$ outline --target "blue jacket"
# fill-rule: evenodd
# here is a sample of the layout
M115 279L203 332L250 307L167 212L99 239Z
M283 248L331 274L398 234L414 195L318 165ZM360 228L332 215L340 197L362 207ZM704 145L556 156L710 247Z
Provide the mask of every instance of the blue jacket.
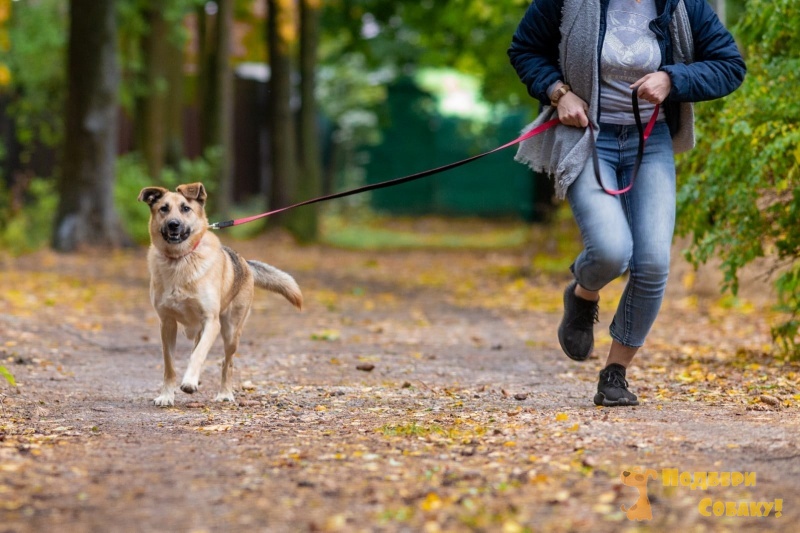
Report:
M690 64L674 64L669 24L679 0L655 0L659 16L650 23L650 28L655 34L661 49L661 70L669 73L672 84L671 92L662 106L671 130L676 131L678 116L678 103L703 101L722 97L734 91L742 82L747 69L733 37L722 24L706 0L684 0L692 30L694 45L694 62ZM559 62L560 29L563 0L535 0L529 6L513 37L508 53L512 64L530 94L544 105L550 105L546 90L555 82L564 79ZM600 32L596 53L599 63L605 34L605 22L609 0L601 0Z

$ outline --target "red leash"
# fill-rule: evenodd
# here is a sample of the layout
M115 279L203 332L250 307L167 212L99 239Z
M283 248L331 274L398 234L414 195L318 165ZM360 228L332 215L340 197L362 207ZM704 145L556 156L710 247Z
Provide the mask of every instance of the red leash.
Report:
M209 224L209 229L220 229L240 225L296 208L302 206L335 199L405 183L443 172L463 165L517 144L560 124L559 119L552 119L531 130L517 138L505 144L486 152L450 164L406 176L312 199L264 213L243 218ZM632 100L637 126L639 130L639 149L631 182L627 187L621 190L609 190L604 187L600 179L599 162L596 147L594 151L594 165L597 181L606 193L613 195L620 195L630 190L637 175L643 154L644 144L651 132L658 116L659 107L657 105L645 131L642 125L638 105L637 89L633 89Z
M219 229L240 225L296 208L302 206L339 198L397 185L433 175L461 166L519 143L543 132L559 124L559 119L552 119L529 131L517 138L503 145L481 154L436 168L394 179L312 199L264 213L239 219L213 223L209 225L209 229Z

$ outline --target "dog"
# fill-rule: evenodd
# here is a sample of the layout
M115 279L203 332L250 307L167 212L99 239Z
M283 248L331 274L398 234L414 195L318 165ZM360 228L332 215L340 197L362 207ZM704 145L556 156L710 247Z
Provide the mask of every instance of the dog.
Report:
M624 504L620 507L629 520L644 521L652 520L652 511L651 504L648 497L648 490L647 486L649 478L657 479L658 475L656 471L648 468L646 472L642 472L640 468L636 467L630 471L623 471L620 478L624 485L636 488L640 494L634 505L627 509Z
M174 193L162 187L147 187L141 190L137 200L147 203L150 208L149 232L151 243L148 253L151 302L159 318L164 365L164 378L160 393L153 401L156 406L173 406L177 386L173 363L178 325L183 325L186 336L195 343L189 363L180 385L181 391L191 394L198 390L200 374L208 353L220 332L225 346L221 377L221 388L214 401L234 401L232 379L233 361L244 325L250 311L256 286L282 295L295 307L302 309L302 294L296 281L288 274L259 261L247 261L235 251L222 245L218 237L209 231L205 208L207 191L201 182L179 185Z

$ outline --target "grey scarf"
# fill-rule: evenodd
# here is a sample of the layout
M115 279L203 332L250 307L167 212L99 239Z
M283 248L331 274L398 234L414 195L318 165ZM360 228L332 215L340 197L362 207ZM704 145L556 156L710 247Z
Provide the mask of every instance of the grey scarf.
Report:
M599 74L596 53L600 24L600 0L565 0L560 29L562 38L559 49L561 68L567 82L575 93L585 98L589 106L589 116L594 128L557 127L524 141L520 144L515 160L528 165L534 171L548 173L554 177L557 198L564 199L569 186L577 179L592 154L593 145L590 135L598 135L597 120L599 113ZM683 0L680 0L670 23L675 63L689 63L694 55L691 27ZM673 138L673 146L676 153L691 149L694 145L693 112L691 104L681 104L681 127ZM558 117L557 109L547 105L534 122L524 129L524 133L545 122Z

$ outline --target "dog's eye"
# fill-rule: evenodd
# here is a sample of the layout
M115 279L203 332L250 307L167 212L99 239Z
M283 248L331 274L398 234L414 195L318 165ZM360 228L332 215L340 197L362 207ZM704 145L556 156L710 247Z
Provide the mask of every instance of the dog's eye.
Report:
M181 206L181 212L186 213L187 213L192 210L191 209L188 205L185 204Z
M161 206L159 210L160 212L164 213L168 213L170 209L170 207L169 206L165 204L166 205Z

